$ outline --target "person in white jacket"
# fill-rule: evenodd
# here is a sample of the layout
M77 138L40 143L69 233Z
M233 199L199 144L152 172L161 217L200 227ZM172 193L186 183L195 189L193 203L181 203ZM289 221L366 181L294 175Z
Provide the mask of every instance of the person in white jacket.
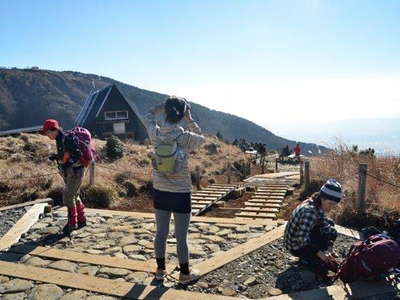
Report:
M190 105L185 99L172 96L167 98L166 101L152 108L145 117L145 123L152 144L155 150L160 144L173 141L176 147L175 162L174 172L168 172L160 171L156 163L153 163L153 196L156 222L155 251L157 264L156 279L161 280L166 276L165 259L166 243L169 231L170 218L172 213L174 214L175 228L175 234L177 242L177 253L180 266L180 271L179 282L182 284L188 284L197 280L198 276L195 271L189 269L189 254L187 238L191 214L191 194L192 186L190 173L188 165L189 153L195 150L204 142L204 138L198 125L192 118ZM181 126L184 122L188 126Z

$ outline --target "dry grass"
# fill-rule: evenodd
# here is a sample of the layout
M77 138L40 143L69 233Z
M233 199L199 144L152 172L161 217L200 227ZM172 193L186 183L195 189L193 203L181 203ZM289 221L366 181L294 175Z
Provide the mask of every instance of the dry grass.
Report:
M400 217L400 189L391 186L375 179L369 176L367 178L367 209L365 214L360 214L356 208L356 204L358 185L358 167L360 163L364 163L368 164L368 173L376 177L395 184L400 185L400 158L395 156L373 157L352 152L350 148L344 145L338 145L334 151L324 156L317 158L311 159L311 179L322 182L329 178L335 178L341 182L344 188L345 194L344 198L335 212L333 216L339 223L360 227L367 225L383 225L379 227L390 227L390 223L396 218Z
M59 195L63 183L55 163L48 160L49 154L56 151L55 142L41 135L22 134L21 136L0 138L0 206L10 205L51 195ZM150 146L139 145L129 141L124 142L125 154L121 159L110 162L102 151L106 142L102 140L95 140L101 158L96 165L96 185L103 194L108 191L112 191L113 201L111 205L112 208L146 211L151 209L150 193L151 187L151 163L149 156ZM194 170L196 166L200 167L202 183L207 184L209 180L219 182L224 180L219 178L225 173L227 163L246 159L239 148L220 141L215 137L209 136L205 145L213 144L217 151L209 151L210 146L202 147L195 153L191 154L190 169ZM84 186L89 183L89 176L85 175ZM94 198L91 203L94 207L96 202ZM96 195L94 191L88 194Z

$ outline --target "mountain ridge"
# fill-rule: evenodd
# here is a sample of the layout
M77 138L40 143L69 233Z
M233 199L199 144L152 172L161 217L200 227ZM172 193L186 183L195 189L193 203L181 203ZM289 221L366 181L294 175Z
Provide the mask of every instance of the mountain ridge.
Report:
M1 68L0 73L0 130L6 130L16 128L27 127L41 124L43 120L51 117L59 120L64 127L71 127L86 98L95 84L96 89L102 88L110 84L116 84L128 101L134 104L141 116L152 106L164 100L167 95L143 89L103 76L72 71L56 71L32 68L28 69L21 69L13 68L9 69ZM296 142L278 136L254 122L241 117L211 109L196 103L192 103L193 115L205 132L212 134L220 133L226 139L230 141L243 138L248 141L265 143L268 149L278 150L288 145L292 148ZM319 149L323 150L327 148L311 143L301 143L302 148L307 152L318 153Z

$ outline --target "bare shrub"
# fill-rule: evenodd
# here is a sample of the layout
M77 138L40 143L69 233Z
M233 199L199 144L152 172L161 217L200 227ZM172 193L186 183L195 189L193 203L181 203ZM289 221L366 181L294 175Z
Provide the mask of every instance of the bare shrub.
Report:
M323 182L329 178L336 178L343 185L344 191L344 196L337 209L332 213L332 217L336 219L340 224L359 227L364 225L379 224L379 219L382 225L385 223L384 219L394 211L399 211L400 207L400 194L398 189L382 182L381 180L399 184L400 186L400 158L393 156L376 157L371 155L360 154L344 144L339 144L333 151L321 157L315 158L311 160L310 174L313 180ZM360 163L366 163L368 166L368 173L380 180L367 176L367 197L366 201L367 207L364 213L357 211L356 206L358 183L358 168Z

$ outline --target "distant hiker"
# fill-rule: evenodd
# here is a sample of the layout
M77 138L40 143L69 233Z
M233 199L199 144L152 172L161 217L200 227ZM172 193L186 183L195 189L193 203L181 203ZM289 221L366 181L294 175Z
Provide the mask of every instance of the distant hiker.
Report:
M288 157L290 154L289 146L287 145L282 149L281 153L280 157L279 157L281 161L284 161L285 157Z
M292 213L286 226L284 236L284 247L293 255L299 257L320 275L324 276L329 269L336 271L337 265L332 248L337 235L337 231L334 227L334 222L326 217L325 214L332 210L338 204L342 197L342 188L339 182L334 179L329 179L321 188L319 192L315 193L308 199L299 205Z
M88 165L91 153L89 153L90 149L86 150L85 139L90 143L91 135L86 129L78 127L70 131L64 131L59 125L58 121L52 119L48 119L44 123L40 133L56 141L57 153L50 156L49 159L58 161L60 173L65 183L63 194L63 204L67 206L68 212L68 221L63 230L64 233L68 235L74 230L86 226L86 219L84 209L85 208L79 196L79 191L84 175L84 167Z
M300 161L300 157L301 149L299 144L298 142L293 150L295 155L295 156L298 161Z
M204 142L204 138L198 125L192 118L190 105L185 99L172 96L166 99L166 101L152 108L146 116L145 123L154 149L153 170L154 204L156 221L155 252L157 264L156 279L161 280L166 276L165 259L166 243L169 231L171 213L174 213L175 229L175 235L177 242L177 251L180 268L179 283L188 284L198 279L196 272L189 270L189 253L187 241L188 230L191 216L191 191L192 185L188 162L189 153L195 150ZM181 125L181 121L188 124L185 130Z

